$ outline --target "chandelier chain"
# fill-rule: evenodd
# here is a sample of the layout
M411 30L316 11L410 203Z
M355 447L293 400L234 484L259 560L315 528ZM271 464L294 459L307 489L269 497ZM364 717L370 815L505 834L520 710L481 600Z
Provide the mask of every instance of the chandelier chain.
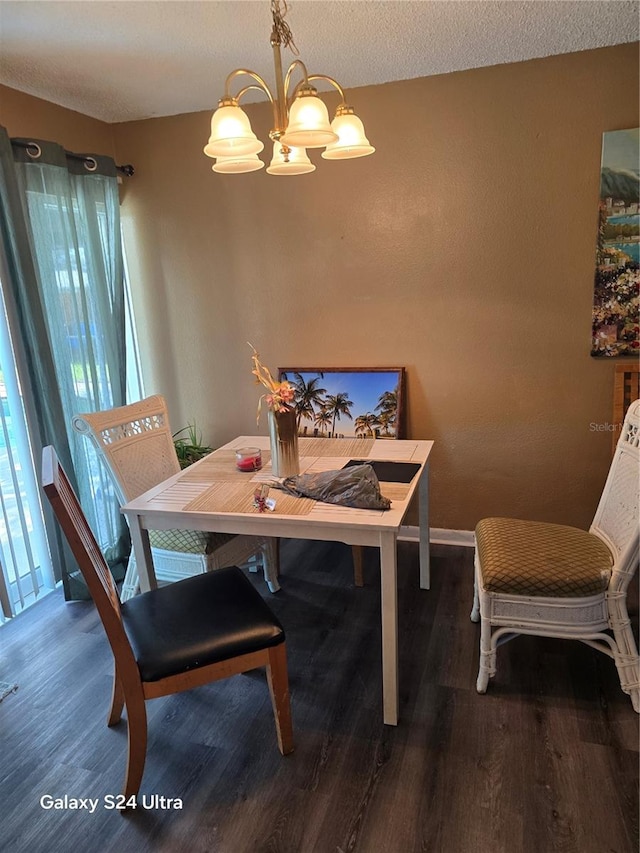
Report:
M294 55L298 56L299 52L293 39L293 35L291 29L284 19L288 11L288 5L286 0L271 0L271 8L273 23L272 43L274 42L285 47L289 47Z

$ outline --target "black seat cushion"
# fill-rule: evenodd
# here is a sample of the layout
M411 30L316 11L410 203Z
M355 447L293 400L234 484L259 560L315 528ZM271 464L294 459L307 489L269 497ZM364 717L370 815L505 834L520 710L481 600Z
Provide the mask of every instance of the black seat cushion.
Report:
M143 681L152 681L283 643L285 636L282 626L250 582L236 566L189 578L137 596L123 603L121 607L122 617Z

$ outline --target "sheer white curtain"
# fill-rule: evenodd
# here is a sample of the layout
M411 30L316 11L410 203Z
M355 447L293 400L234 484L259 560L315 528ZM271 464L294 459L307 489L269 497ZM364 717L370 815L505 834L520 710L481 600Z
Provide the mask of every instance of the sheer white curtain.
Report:
M80 497L105 556L111 561L116 555L122 530L118 503L108 474L88 442L71 429L71 418L78 413L111 408L124 403L126 386L124 288L117 184L102 175L75 173L59 166L26 162L18 165L23 180L29 221L33 235L33 247L41 283L41 293L48 333Z
M71 479L109 564L116 567L128 553L128 534L111 482L89 444L70 427L73 414L121 406L126 400L125 296L116 166L109 157L68 155L58 144L36 140L10 140L0 128L0 227L7 257L8 281L3 281L13 333L23 339L22 357L18 357L18 372L32 399L34 416L29 423L36 467L39 471L39 447L53 443ZM87 597L88 591L50 513L45 506L45 521L56 577L63 579L66 598Z

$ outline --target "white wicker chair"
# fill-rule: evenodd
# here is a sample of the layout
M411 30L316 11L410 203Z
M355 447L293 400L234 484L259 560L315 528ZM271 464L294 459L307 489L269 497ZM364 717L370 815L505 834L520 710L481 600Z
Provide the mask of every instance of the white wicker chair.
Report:
M164 398L158 394L136 403L100 412L77 415L72 420L73 428L90 439L111 474L120 502L126 503L179 471L180 467L174 445ZM176 530L172 531L150 531L154 568L158 581L174 582L188 576L234 565L241 565L252 560L251 569L256 571L255 558L261 558L265 579L272 593L278 591L278 554L277 539L264 537ZM132 550L121 594L122 602L139 592L139 579L134 555Z
M589 532L559 525L495 518L481 520L476 529L475 592L471 621L481 621L480 658L477 691L484 694L490 677L496 674L496 646L521 634L578 639L613 658L618 671L622 690L630 696L634 709L640 713L640 661L626 606L627 588L638 566L639 536L640 399L629 407L602 495Z

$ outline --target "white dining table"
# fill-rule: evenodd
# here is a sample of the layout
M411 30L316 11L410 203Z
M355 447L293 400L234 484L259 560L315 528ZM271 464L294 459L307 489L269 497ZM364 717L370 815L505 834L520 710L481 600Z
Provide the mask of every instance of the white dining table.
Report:
M252 504L256 486L274 480L271 468L268 436L240 436L188 468L176 474L122 507L129 524L142 592L157 587L148 533L149 529L186 529L277 537L333 541L378 548L380 553L383 713L384 724L397 725L399 694L398 657L397 546L410 503L416 494L418 499L420 587L428 590L430 581L429 546L429 459L433 441L415 440L299 438L300 474L340 469L350 460L401 462L417 463L419 467L409 483L380 481L381 493L392 500L389 510L358 509L294 497L272 487L268 495L276 501L275 510L261 512ZM264 463L261 470L249 473L237 471L235 449L248 446L260 447Z

